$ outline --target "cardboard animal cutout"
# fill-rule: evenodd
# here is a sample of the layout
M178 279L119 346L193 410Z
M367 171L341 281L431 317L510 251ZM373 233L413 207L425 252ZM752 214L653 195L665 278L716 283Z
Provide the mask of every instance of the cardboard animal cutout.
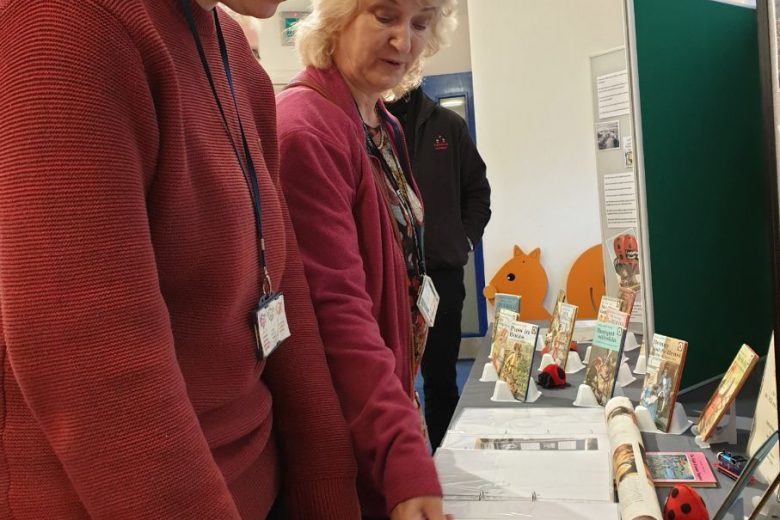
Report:
M568 275L566 290L568 302L578 306L578 319L596 319L601 298L606 294L603 260L603 250L601 245L595 245L581 254L574 263Z
M548 281L546 273L540 262L540 249L536 248L530 254L526 254L515 244L512 257L498 270L489 283L483 290L483 295L493 304L496 293L503 293L516 294L522 296L522 303L519 319L524 321L550 319L550 313L542 306L548 287Z

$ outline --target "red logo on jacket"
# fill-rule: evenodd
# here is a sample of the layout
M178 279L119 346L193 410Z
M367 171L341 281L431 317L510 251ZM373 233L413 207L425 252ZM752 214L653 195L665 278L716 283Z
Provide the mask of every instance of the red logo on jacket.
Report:
M443 151L448 149L448 143L446 139L441 135L439 135L435 138L433 146L436 151Z

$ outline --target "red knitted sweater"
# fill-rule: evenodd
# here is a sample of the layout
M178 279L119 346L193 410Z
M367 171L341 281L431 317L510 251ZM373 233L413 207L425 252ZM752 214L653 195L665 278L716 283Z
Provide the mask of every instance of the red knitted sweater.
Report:
M50 0L43 2L0 0L0 347L0 519L212 519L263 518L280 489L286 494L289 518L342 520L359 517L355 486L355 466L346 426L330 379L286 205L279 192L274 99L270 81L256 63L236 23L221 15L241 116L258 173L269 267L274 288L284 292L292 336L264 363L256 363L250 313L260 295L257 244L251 200L177 0ZM238 140L237 120L221 64L211 15L192 2L197 25L233 135Z

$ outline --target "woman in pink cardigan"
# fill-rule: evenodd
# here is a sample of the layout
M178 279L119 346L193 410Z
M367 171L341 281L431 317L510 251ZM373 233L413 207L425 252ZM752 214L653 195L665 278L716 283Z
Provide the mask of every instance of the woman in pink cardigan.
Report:
M314 0L313 11L297 29L296 45L306 67L277 99L282 186L290 208L330 368L352 436L359 467L358 487L364 518L419 519L443 520L440 485L428 450L414 391L414 381L427 337L427 324L416 304L425 273L422 239L422 204L412 178L400 125L385 109L381 97L391 94L397 97L421 80L421 57L436 53L446 32L454 25L452 0Z

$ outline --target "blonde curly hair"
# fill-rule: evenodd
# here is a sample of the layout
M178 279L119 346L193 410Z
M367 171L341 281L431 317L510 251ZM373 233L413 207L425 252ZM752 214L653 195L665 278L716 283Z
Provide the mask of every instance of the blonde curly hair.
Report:
M311 65L319 69L329 68L333 63L332 57L335 50L338 35L358 14L362 0L312 0L312 12L295 25L295 46L304 66ZM419 0L433 3L436 7L436 14L431 23L431 35L421 55L411 66L397 86L382 95L387 100L397 99L420 84L424 59L434 55L442 48L448 45L450 36L457 26L457 21L454 14L457 0Z

